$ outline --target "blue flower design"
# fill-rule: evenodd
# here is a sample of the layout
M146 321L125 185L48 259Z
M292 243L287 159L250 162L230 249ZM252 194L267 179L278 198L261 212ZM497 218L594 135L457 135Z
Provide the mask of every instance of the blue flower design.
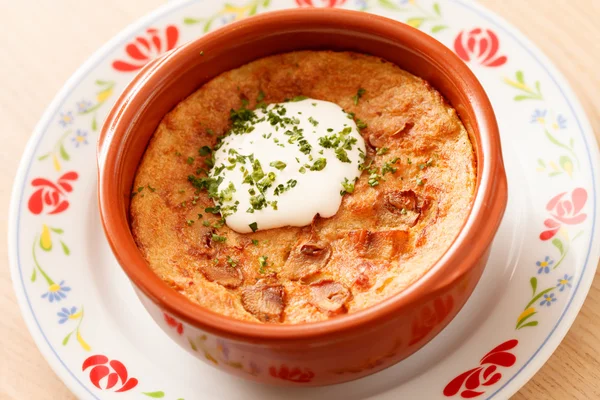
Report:
M355 8L358 10L366 10L368 7L367 1L365 0L356 0L355 3Z
M551 304L557 300L554 294L552 293L548 294L544 294L542 302L540 302L540 305L543 306L545 305L550 306Z
M87 137L88 132L78 129L77 128L76 135L71 139L74 143L76 148L77 148L81 145L86 145L88 144Z
M58 324L63 324L69 319L76 319L77 315L77 307L73 306L70 310L66 308L63 307L60 312L56 313L60 318L58 322L60 323Z
M74 117L72 112L70 111L69 111L65 113L60 113L59 123L62 127L66 127L74 123Z
M535 266L539 267L538 272L538 274L546 273L546 274L550 272L550 266L554 264L554 260L550 259L550 257L546 256L543 261L537 261Z
M41 297L44 298L48 298L51 303L55 301L59 301L62 299L66 298L66 292L68 292L72 289L70 287L64 286L64 280L58 284L54 283L50 285L48 292L44 293Z
M559 129L566 129L567 125L567 120L563 115L559 114L556 119L556 124Z
M89 110L92 106L92 103L89 101L84 99L76 103L78 113L84 113Z
M548 110L544 110L536 109L532 115L531 118L531 123L537 123L544 124L545 122L545 118Z
M573 278L573 276L568 276L566 273L563 278L560 278L559 277L557 286L561 292L567 287L571 288L572 286L571 282Z
M224 25L234 21L236 18L236 14L232 13L230 14L226 14L220 18L220 22Z

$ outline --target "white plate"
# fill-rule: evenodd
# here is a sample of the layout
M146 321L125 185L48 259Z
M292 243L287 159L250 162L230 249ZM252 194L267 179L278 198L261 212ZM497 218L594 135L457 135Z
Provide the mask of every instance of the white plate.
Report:
M289 399L435 398L509 398L544 364L569 329L589 290L599 257L598 177L600 173L598 151L589 123L568 85L544 55L510 25L474 3L460 0L286 0L237 0L228 5L223 1L176 1L168 4L130 27L95 54L66 84L41 119L24 155L14 187L9 232L13 282L28 328L50 365L76 395L82 398L278 399L284 396ZM354 382L322 388L278 389L247 382L205 366L170 341L145 312L111 253L102 232L97 211L95 147L99 127L118 94L132 78L136 70L159 53L251 13L299 6L334 6L364 10L394 18L422 29L455 50L471 67L489 93L499 121L509 184L509 205L487 268L473 295L456 319L437 337L412 357L382 372ZM96 380L89 363L104 364L114 377ZM431 310L420 329L427 329L427 318L437 318L444 306Z

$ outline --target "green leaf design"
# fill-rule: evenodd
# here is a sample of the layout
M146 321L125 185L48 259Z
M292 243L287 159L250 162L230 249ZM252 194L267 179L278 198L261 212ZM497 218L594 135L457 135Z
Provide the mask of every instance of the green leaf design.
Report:
M538 325L538 321L533 321L531 322L530 322L521 326L519 329L527 327L531 327L536 326Z
M433 4L433 9L435 13L439 16L441 16L441 12L440 8L439 3L438 4L437 2Z
M249 14L247 15L251 16L256 14L258 9L258 2L255 2L249 11Z
M184 17L183 23L187 25L191 25L199 23L203 21L202 19L198 19L186 17L185 19Z
M50 228L52 231L58 234L63 234L64 232L64 230L59 228Z
M59 150L61 158L66 161L68 161L70 160L70 156L69 155L66 151L62 143L61 144Z
M96 115L94 115L92 119L91 125L91 129L94 131L98 130L97 129L97 124Z
M212 18L208 19L204 26L203 32L204 31L205 33L209 32L210 29L215 17L210 17Z
M410 18L405 22L409 25L415 28L419 28L422 24L424 20L424 18Z
M538 94L540 99L542 99L541 86L540 82L536 80L535 85L537 93Z
M69 254L70 256L70 250L68 246L61 240L60 242L63 250L64 254L68 256Z
M163 398L165 395L166 394L162 391L157 391L153 392L142 392L142 394L152 398Z
M34 267L30 280L32 281L30 282L35 282L37 275L36 268Z
M537 288L537 278L533 277L530 280L530 284L532 288L532 295L535 295Z
M63 347L64 346L67 345L68 342L73 332L70 332L70 333L66 335L62 342Z
M564 254L564 248L563 244L561 240L557 238L554 238L551 243L558 249L561 255Z
M39 161L45 160L47 158L51 155L51 153L47 153L39 157L38 158Z
M534 312L530 314L518 321L516 328L516 329L520 329L525 322L526 321L534 315L538 313L536 312Z
M391 10L395 10L397 11L402 9L399 7L390 0L379 0L379 5L384 8L386 8Z
M437 25L433 27L432 26L431 32L433 33L437 33L443 30L449 28L445 25Z
M514 97L515 102L516 101L521 101L531 99L535 99L534 97L526 95L518 95Z
M538 159L537 161L540 166L544 168L546 167L545 163L542 159Z
M532 299L525 308L527 309L528 308L533 304L540 298L545 294L555 289L556 287L553 286L541 292Z
M517 82L522 83L520 84L525 84L523 71L519 70L516 73L516 78Z

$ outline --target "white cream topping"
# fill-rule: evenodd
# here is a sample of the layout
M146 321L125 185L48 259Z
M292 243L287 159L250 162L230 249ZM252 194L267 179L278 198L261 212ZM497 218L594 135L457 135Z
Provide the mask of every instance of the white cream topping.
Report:
M360 166L364 160L365 144L354 120L335 103L305 98L304 100L275 104L255 110L253 114L246 111L242 118L233 118L234 124L231 132L222 139L220 147L214 152L214 165L209 174L212 179L220 180L215 201L230 228L241 233L287 226L304 226L310 224L314 216L318 214L325 218L333 216L338 211L344 193L353 191L354 183L361 173Z

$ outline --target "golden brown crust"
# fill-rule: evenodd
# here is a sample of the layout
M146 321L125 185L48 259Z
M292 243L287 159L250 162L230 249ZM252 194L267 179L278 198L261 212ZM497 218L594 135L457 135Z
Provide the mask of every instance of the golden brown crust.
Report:
M468 135L454 110L424 81L379 58L349 52L301 51L264 58L218 76L183 101L163 119L148 147L137 173L134 188L144 187L131 201L131 226L137 244L153 270L172 287L192 300L215 311L235 318L252 321L294 323L323 320L342 313L358 311L402 290L419 278L435 263L456 237L470 209L476 180L474 154ZM334 102L369 125L361 131L367 142L367 162L379 170L397 156L396 172L387 172L374 188L368 184L370 174L365 170L356 184L354 194L345 194L338 214L328 219L316 217L311 225L303 228L287 227L241 235L224 226L217 228L219 217L203 211L214 205L205 192L197 193L186 177L204 166L204 158L198 155L198 148L213 145L229 129L229 111L240 107L245 98L253 108L260 90L265 93L265 103L276 103L300 95ZM362 86L366 91L356 106L352 98ZM377 154L376 149L389 148L385 154Z

